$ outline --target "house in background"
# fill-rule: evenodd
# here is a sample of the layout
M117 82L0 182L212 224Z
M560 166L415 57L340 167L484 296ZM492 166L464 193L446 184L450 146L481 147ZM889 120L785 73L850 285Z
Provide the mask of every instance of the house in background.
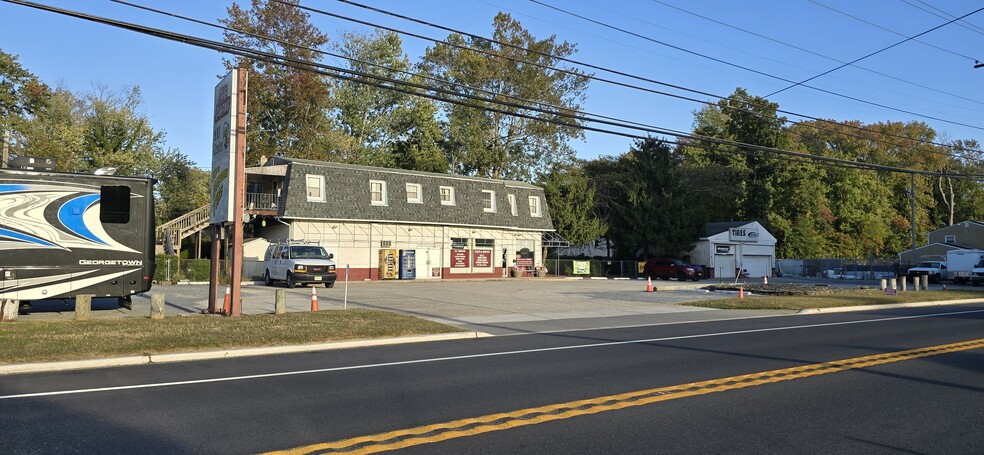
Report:
M965 249L984 249L984 222L972 221L964 221L927 233L927 244L915 248L898 252L899 262L903 271L925 260L945 260L947 251Z
M414 268L414 279L487 278L502 277L514 266L527 272L542 264L542 248L553 246L554 230L542 187L520 182L275 157L260 166L246 169L246 209L253 238L244 243L244 274L255 277L262 276L263 253L270 242L280 240L316 241L334 254L340 280L349 266L349 280L372 280L394 278L393 268L402 265ZM407 266L409 251L413 259Z

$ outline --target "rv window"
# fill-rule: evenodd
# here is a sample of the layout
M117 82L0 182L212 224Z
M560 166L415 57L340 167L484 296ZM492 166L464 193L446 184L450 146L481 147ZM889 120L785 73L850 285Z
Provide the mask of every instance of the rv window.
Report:
M128 223L130 218L130 186L102 186L100 198L100 221L104 223Z

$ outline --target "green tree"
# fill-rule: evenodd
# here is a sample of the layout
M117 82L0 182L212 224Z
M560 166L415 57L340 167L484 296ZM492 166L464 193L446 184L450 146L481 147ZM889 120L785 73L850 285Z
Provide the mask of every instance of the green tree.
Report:
M104 167L116 167L118 175L145 176L152 176L158 168L158 157L162 150L165 133L153 129L148 118L138 111L142 102L140 91L137 86L115 92L102 87L95 93L86 95L83 101L83 153L78 171L91 172Z
M269 157L279 154L284 156L319 160L327 158L330 146L345 138L333 129L327 113L332 107L327 81L320 75L308 70L237 57L235 61L224 61L227 68L246 68L249 73L247 104L248 117L246 163L256 163L264 156ZM236 45L282 55L294 59L316 63L321 61L322 54L312 49L318 49L328 43L328 37L309 21L309 15L295 6L276 1L251 0L250 9L244 9L234 2L227 10L229 18L219 20L228 27L245 33L225 32L225 42ZM281 41L293 45L281 45ZM287 2L297 4L297 0Z
M45 106L39 109L34 117L23 126L22 133L21 149L18 153L30 156L53 158L57 170L69 172L82 170L85 153L84 137L85 123L84 103L74 93L60 86L54 90Z
M423 98L413 97L407 100L407 104L398 112L396 124L397 129L404 132L402 137L393 144L392 151L395 166L404 169L441 173L448 173L450 169L449 161L442 145L446 142L440 123L435 119L439 113L436 105L428 100Z
M961 178L959 174L984 174L984 161L979 143L974 140L957 140L951 142L949 147L940 147L937 152L945 156L944 171L948 175L935 178L935 189L934 194L937 202L932 219L939 220L938 224L948 226L960 221L969 219L976 220L982 212L980 201L983 187L980 181Z
M570 161L574 155L568 143L572 139L583 138L583 133L576 125L580 123L552 113L542 113L529 108L535 103L558 106L560 111L571 114L580 110L588 80L585 74L575 69L564 72L553 69L561 65L560 59L576 53L576 46L566 42L558 42L554 36L539 41L508 14L498 13L493 22L493 41L452 34L445 40L451 44L439 44L427 49L422 67L432 75L449 82L441 85L448 90L486 98L490 96L485 91L493 93L492 99L515 103L517 98L524 100L523 107L510 107L464 98L457 98L466 105L443 103L447 120L449 141L445 145L454 171L467 175L533 181L553 163ZM562 122L570 125L555 124L548 121ZM518 115L532 116L536 119L525 118ZM496 42L510 43L505 47ZM488 108L508 112L503 114Z
M40 110L45 107L50 96L50 89L33 74L21 66L14 55L8 54L0 50L0 138L4 132L20 132L28 120Z
M154 176L159 180L156 189L157 196L156 213L158 223L166 221L208 204L210 175L209 171L197 168L189 158L176 149L169 149L162 152L158 158L159 165Z
M654 139L637 141L629 152L615 159L603 159L587 164L586 170L595 182L607 181L606 186L599 185L599 202L604 208L604 216L608 225L608 238L612 240L620 257L638 259L659 255L679 256L693 249L708 219L698 199L707 189L687 178L691 174L682 165L682 156L675 154L664 142Z
M578 164L564 166L555 164L539 183L543 186L553 224L559 234L574 245L582 245L590 243L605 234L607 227L605 222L595 214L595 188L591 181L584 173Z
M335 105L334 115L339 128L352 138L336 148L334 160L351 163L442 172L447 172L449 166L441 148L442 134L436 118L437 108L431 100L376 86L381 82L371 76L401 81L421 83L420 77L408 75L411 68L409 58L402 52L402 42L396 33L377 30L373 34L343 33L340 40L333 46L338 53L349 58L347 67L358 74L355 81L338 79L332 82L332 93Z

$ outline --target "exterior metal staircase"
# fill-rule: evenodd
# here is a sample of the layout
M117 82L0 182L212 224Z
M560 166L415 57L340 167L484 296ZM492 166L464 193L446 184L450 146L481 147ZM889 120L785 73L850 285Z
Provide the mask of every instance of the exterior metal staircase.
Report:
M162 246L165 253L170 254L176 254L180 247L182 239L200 231L209 225L210 215L210 205L205 205L174 219L160 225L156 230L156 237L158 244Z

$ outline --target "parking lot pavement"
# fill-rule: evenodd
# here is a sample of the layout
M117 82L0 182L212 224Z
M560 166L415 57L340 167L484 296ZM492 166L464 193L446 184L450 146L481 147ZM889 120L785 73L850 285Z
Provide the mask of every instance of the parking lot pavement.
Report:
M541 330L560 330L585 326L586 320L617 318L619 324L629 324L636 320L651 323L667 320L714 318L705 314L719 311L676 304L681 302L724 297L720 294L695 289L708 282L656 282L657 292L645 292L647 282L639 280L607 280L523 279L488 281L433 281L355 282L346 287L344 282L337 283L334 288L315 287L321 311L348 308L365 308L399 312L475 330L506 332ZM208 284L155 286L147 295L134 296L132 310L118 308L114 299L94 299L92 318L133 317L148 317L150 313L150 294L165 295L165 316L170 317L200 315L208 303ZM280 286L249 285L242 287L243 314L273 313L275 292ZM73 301L36 302L33 313L19 316L20 320L72 319L74 310ZM287 309L292 312L310 311L312 287L287 288ZM222 286L219 296L220 304L225 290Z
M332 288L316 287L320 311L347 308L364 308L392 311L450 324L470 330L502 334L672 323L784 314L791 311L717 310L680 305L681 302L731 297L734 293L705 291L700 288L723 281L713 279L698 281L653 281L656 292L645 292L646 280L544 279L474 280L354 282L347 284L339 282ZM208 284L185 285L156 285L148 294L134 296L132 310L118 308L115 299L94 299L91 318L149 317L151 294L165 295L165 313L167 317L200 316L208 304ZM269 287L255 283L242 286L243 313L247 315L274 313L275 291L283 286ZM68 319L74 318L74 301L36 302L33 313L19 316L20 320ZM845 287L879 287L879 281L835 280L795 278L772 278L769 282ZM291 312L311 311L311 287L287 288L287 310ZM225 289L222 285L217 299L221 305ZM746 279L746 283L759 283L762 279Z

